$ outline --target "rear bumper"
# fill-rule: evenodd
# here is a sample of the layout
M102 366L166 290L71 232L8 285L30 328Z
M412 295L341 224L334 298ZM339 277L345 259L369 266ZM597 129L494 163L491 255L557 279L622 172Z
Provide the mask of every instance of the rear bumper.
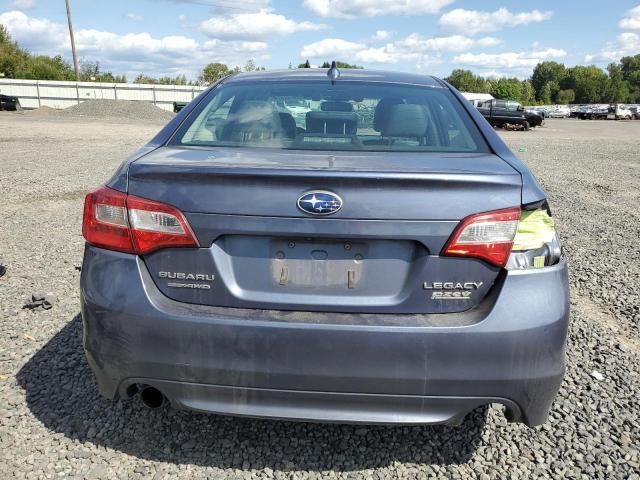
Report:
M449 315L405 316L307 313L233 309L192 305L172 301L157 290L143 263L136 257L87 246L81 280L81 294L85 349L89 362L96 375L101 393L110 398L125 396L130 384L150 384L163 392L176 407L226 414L318 421L374 423L457 423L469 410L486 403L498 402L506 405L509 418L533 426L544 422L564 374L564 352L569 310L567 272L564 264L533 271L510 272L505 278L498 298L484 317L470 324L446 326Z

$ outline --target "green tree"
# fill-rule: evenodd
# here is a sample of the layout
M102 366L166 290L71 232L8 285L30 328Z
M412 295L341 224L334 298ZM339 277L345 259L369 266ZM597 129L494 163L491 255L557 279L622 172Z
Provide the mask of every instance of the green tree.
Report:
M546 61L537 64L533 71L531 78L531 82L535 92L535 98L547 104L551 103L552 98L556 95L560 84L566 75L566 69L564 64L552 61ZM549 82L554 82L549 86Z
M133 83L138 84L150 84L173 85L187 85L188 83L185 75L178 75L175 77L168 76L164 76L157 78L145 75L141 73L135 78Z
M8 31L4 25L0 24L0 44L11 43L11 39L10 35Z
M608 80L605 92L605 100L609 103L625 103L630 101L630 91L629 84L624 79L622 68L619 64L614 63L610 63L607 68L608 74Z
M18 47L16 43L12 41L10 36L6 28L0 24L0 72L9 78L13 78L16 76L16 72L26 70L29 58L28 52Z
M561 89L573 89L575 93L575 101L578 103L600 103L604 101L605 93L608 81L608 76L603 70L595 65L589 66L576 66L566 70L567 76L561 81Z
M215 82L222 78L231 74L232 73L229 69L226 64L217 62L215 63L210 63L204 67L199 77L200 83L210 84Z
M346 62L340 61L336 61L336 64L337 68L342 69L364 69L364 67L354 64L350 64ZM325 61L324 61L320 68L330 68L331 66L331 62Z
M479 76L475 75L470 70L456 69L451 72L451 74L444 79L450 83L460 91L476 93L489 93L491 86L491 82Z
M628 84L630 92L631 101L635 103L640 103L640 54L633 56L629 56L623 57L620 61L620 65L625 82Z
M252 59L251 59L247 61L244 67L244 71L246 72L250 72L258 70L257 69L255 63Z
M308 59L303 63L299 64L297 68L311 68L311 66L309 61Z
M560 90L560 85L555 81L548 81L543 87L541 92L539 93L538 100L543 104L548 105L553 103L557 95Z
M575 100L575 92L571 89L566 89L562 90L559 90L556 97L556 101L558 104L565 105L573 103Z
M495 97L499 99L503 99L518 100L521 98L521 85L520 81L516 78L506 79L508 78L500 78L493 84L490 93Z
M351 64L346 62L340 61L336 61L336 64L337 68L342 69L364 69L364 67L355 64Z
M530 80L526 80L521 83L519 102L525 105L531 105L535 104L535 92L532 84Z
M134 78L133 83L136 84L156 84L157 80L154 78L146 75L142 73L140 73Z

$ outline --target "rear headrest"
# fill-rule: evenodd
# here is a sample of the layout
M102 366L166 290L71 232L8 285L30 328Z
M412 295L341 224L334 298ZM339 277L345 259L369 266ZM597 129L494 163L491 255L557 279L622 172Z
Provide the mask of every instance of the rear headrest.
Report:
M390 106L404 103L403 99L396 97L386 97L381 99L380 99L378 103L375 108L374 112L373 127L375 131L381 132L384 120L388 114L387 111Z
M332 101L323 101L320 105L320 109L323 111L349 112L353 111L353 106L350 102Z
M357 131L358 117L355 112L311 111L306 113L306 122L307 132L312 133L326 133L346 135L354 135Z
M397 104L395 105L389 105L382 120L381 130L381 134L385 136L414 137L421 137L425 135L429 124L429 120L424 106L413 104Z

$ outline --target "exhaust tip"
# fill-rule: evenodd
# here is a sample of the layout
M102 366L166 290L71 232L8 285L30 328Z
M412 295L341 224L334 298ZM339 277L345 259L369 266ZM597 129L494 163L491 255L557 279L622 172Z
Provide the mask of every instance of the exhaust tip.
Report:
M145 406L151 409L155 409L160 407L164 402L165 397L159 390L155 388L150 386L146 386L141 390L140 395L141 400Z

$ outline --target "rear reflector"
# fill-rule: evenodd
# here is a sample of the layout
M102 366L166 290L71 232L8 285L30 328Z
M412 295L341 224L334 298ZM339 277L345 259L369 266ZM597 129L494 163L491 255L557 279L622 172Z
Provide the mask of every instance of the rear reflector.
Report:
M520 207L506 209L472 215L462 220L443 249L442 254L446 256L455 256L479 258L499 267L504 267L511 252L521 213Z
M143 255L161 248L172 247L196 247L198 244L184 215L175 207L158 202L125 194L107 187L102 187L86 196L83 219L83 236L89 244L102 248Z

